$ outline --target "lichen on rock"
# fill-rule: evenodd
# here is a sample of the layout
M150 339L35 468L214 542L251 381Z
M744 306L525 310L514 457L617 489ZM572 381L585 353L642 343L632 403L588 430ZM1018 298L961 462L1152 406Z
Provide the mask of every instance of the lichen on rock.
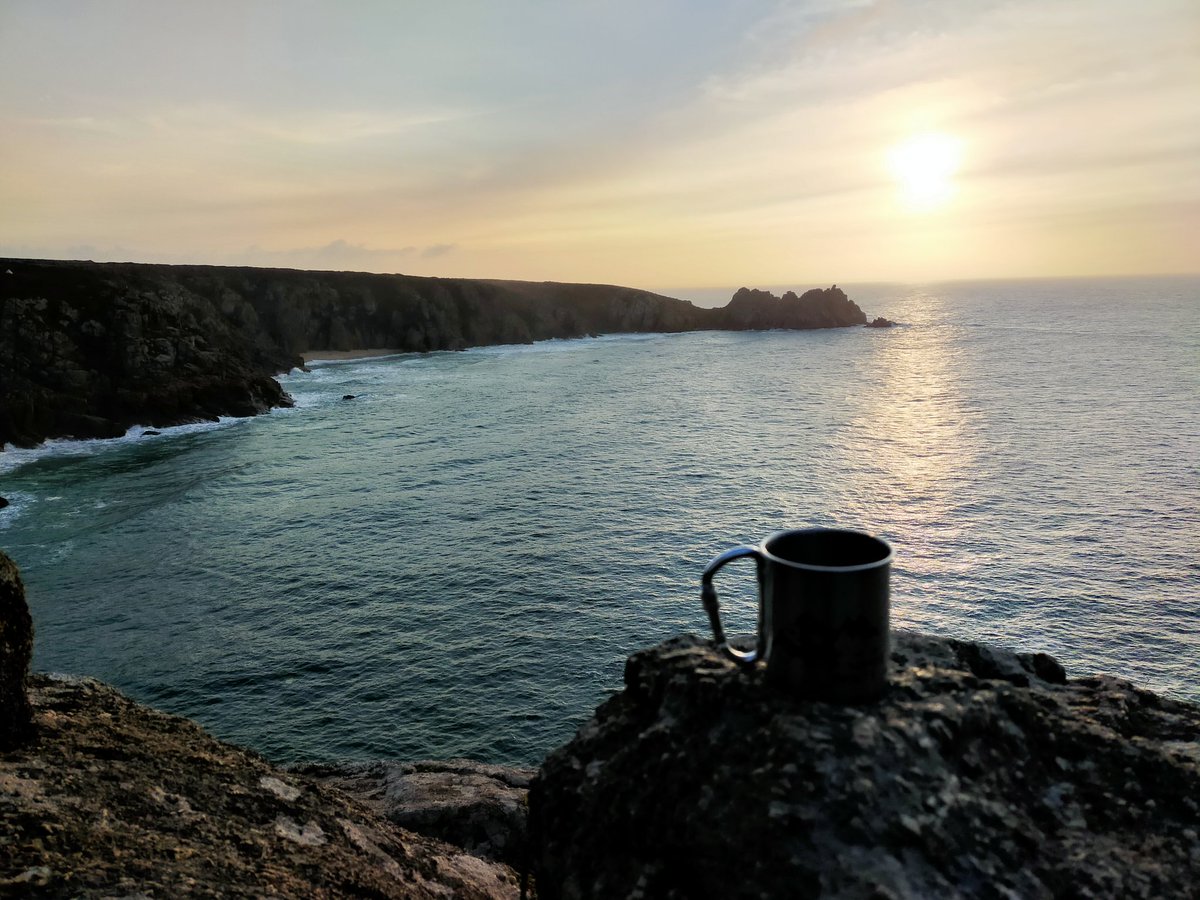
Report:
M110 687L92 679L31 676L30 697L38 726L37 742L0 755L0 897L240 897L517 898L519 878L510 867L472 856L458 847L399 828L348 797L299 774L280 771L256 755L212 738L191 721L141 706Z
M676 638L628 659L624 691L603 704L569 744L550 754L530 790L530 828L540 898L831 897L870 898L1156 898L1196 896L1200 879L1200 764L1200 707L1160 697L1113 678L1066 679L1061 667L1046 655L1018 655L984 645L899 633L894 638L892 678L887 695L877 703L855 707L797 701L769 692L757 671L739 668L697 637Z

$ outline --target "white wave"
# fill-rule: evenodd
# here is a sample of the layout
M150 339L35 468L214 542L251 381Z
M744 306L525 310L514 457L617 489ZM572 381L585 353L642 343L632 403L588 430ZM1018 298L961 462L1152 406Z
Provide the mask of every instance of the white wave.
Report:
M676 336L676 333L660 332L613 333L567 338L553 338L526 344L505 344L474 347L461 351L467 354L484 355L508 355L528 353L567 352L606 344L619 343L653 342Z
M148 426L137 425L130 427L124 435L115 438L78 440L74 439L52 439L32 448L10 448L0 452L0 474L7 474L41 459L63 457L84 457L91 456L134 444L148 441L165 440L178 436L222 429L247 420L246 417L221 417L218 421L192 423L155 429ZM146 434L152 430L159 434Z
M0 510L0 530L8 529L37 499L34 495L23 492L14 492L5 496L9 502L8 506Z
M393 360L399 357L412 355L408 353L399 352L395 353L343 359L310 359L306 364L309 369L315 370L332 367L352 366L366 362L376 362L382 360ZM294 372L299 370L291 370Z

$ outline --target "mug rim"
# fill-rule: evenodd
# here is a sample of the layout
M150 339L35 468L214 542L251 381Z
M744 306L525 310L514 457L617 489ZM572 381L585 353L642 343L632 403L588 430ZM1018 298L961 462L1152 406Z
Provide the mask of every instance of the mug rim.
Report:
M772 533L762 540L756 549L766 558L778 564L809 571L846 573L870 570L890 564L894 556L894 551L888 542L868 532L844 528L817 526L803 528L783 529ZM850 534L867 538L882 546L886 552L880 559L869 562L843 566L822 565L797 562L780 557L768 551L767 546L770 542L788 535L814 533Z

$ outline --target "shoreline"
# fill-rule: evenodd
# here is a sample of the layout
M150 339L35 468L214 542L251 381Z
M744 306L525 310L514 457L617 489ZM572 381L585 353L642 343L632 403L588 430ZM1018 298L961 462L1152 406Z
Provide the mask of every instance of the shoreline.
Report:
M391 355L396 355L406 352L400 349L384 348L369 348L365 349L340 351L336 350L309 350L301 351L300 355L305 365L315 362L328 361L343 361L372 358Z

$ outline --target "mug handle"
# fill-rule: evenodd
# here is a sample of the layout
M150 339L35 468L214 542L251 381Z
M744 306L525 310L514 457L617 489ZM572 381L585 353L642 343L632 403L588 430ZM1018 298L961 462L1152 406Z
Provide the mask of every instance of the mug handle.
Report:
M740 546L724 552L711 561L702 573L701 598L711 624L718 650L737 662L749 665L757 661L760 653L760 648L757 643L755 649L750 651L740 651L729 645L720 621L718 597L713 581L714 576L724 565L733 560L752 555L761 567L762 559L758 548L749 546ZM760 634L757 641L761 641Z

